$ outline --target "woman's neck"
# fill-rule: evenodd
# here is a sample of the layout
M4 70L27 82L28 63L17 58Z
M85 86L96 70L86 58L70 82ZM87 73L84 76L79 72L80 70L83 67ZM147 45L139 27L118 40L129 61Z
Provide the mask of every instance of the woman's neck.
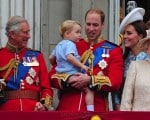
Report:
M132 54L135 56L137 56L140 51L141 50L137 47L135 47L131 49Z

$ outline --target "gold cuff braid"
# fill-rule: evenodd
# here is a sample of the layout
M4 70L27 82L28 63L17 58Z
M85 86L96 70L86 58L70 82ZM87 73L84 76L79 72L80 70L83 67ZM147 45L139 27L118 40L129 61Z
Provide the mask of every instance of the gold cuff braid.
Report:
M111 83L108 77L106 76L101 76L95 75L93 76L92 77L92 87L96 87L94 86L98 85L98 89L102 89L100 88L104 85L111 86Z
M57 73L51 76L53 77L50 78L56 78L65 82L66 82L68 78L69 78L71 74L61 73Z
M52 97L47 94L45 98L46 99L42 99L40 100L44 102L41 103L47 108L45 109L49 110L52 104L52 99L53 101Z

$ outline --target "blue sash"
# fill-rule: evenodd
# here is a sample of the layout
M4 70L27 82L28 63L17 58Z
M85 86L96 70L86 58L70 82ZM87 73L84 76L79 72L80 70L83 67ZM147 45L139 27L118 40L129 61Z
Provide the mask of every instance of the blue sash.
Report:
M116 46L106 41L107 42L103 42L105 43L103 44L97 48L93 51L94 57L93 66L94 64L94 66L98 64L101 59L102 61L102 57L103 51L105 48L106 45L109 49L109 51L110 53L112 49L113 50ZM89 66L88 61L87 61L85 65Z
M27 74L29 70L32 66L24 66L23 64L23 60L19 63L18 68L17 78L14 80L14 74L12 75L10 79L7 83L7 87L8 89L17 90L20 86L20 81L21 79L24 80L26 75ZM39 52L28 50L24 56L25 57L32 56L37 57L39 53Z

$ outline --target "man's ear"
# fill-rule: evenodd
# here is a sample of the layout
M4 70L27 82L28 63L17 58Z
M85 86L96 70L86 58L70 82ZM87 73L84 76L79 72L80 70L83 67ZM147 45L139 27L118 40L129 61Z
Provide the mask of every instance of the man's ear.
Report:
M16 33L13 31L12 31L8 33L8 36L14 39Z
M103 30L105 28L105 24L103 22L102 27Z

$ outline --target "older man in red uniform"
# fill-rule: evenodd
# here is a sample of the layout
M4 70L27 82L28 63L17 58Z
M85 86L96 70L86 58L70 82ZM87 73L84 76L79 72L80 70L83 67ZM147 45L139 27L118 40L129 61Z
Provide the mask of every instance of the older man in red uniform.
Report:
M78 73L74 75L70 75L65 73L59 74L55 74L55 67L53 67L49 74L50 80L53 86L59 89L60 89L61 93L59 105L58 104L57 110L66 111L86 111L85 94L83 89L87 87L91 88L91 90L95 91L94 102L94 111L108 111L108 92L115 91L119 90L122 80L123 72L123 65L122 50L116 45L103 39L101 33L104 27L104 21L105 17L104 12L98 9L91 9L89 10L88 10L85 16L85 30L87 37L87 38L76 43L77 48L79 53L81 56L81 62L91 68L91 71L89 75L84 74L82 73Z
M45 62L43 56L43 54L39 51L35 51L27 48L28 39L30 38L30 28L28 22L23 18L19 16L14 16L9 19L9 20L6 27L6 34L8 37L8 42L6 46L6 47L0 49L0 91L0 111L40 111L47 110L51 107L53 93L48 79L48 73Z

